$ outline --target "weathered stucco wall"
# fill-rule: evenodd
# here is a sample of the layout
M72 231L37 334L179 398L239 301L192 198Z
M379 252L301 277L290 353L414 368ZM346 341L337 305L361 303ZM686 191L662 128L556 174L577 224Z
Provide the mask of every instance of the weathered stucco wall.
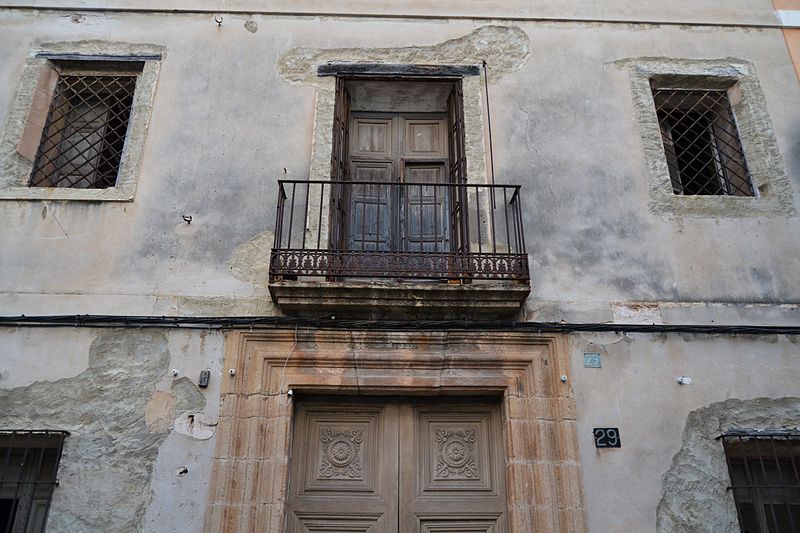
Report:
M420 16L468 18L530 18L547 17L559 19L585 19L648 21L658 20L690 23L713 22L774 24L777 20L770 0L731 0L721 3L717 0L677 0L668 4L655 0L637 1L635 11L627 0L604 0L588 4L582 0L513 0L476 2L472 0L450 0L438 2L423 0L408 0L399 4L377 3L371 0L349 0L345 2L330 2L323 0L277 0L266 6L259 0L230 0L224 4L227 9L251 13L328 15L361 15ZM165 10L193 9L214 12L220 8L220 4L212 0L194 0L189 8L183 0L167 0L159 4ZM74 0L10 0L5 4L18 6L41 5L74 7ZM153 8L147 0L123 0L114 3L115 8ZM108 4L100 0L81 1L81 7L109 8Z
M800 341L797 337L773 336L764 337L682 334L657 335L653 334L588 334L571 336L571 379L577 402L578 438L584 478L584 490L590 531L665 531L739 531L731 498L724 489L730 484L721 443L714 438L732 428L765 429L800 428L797 408L800 403L797 370L800 359ZM596 427L619 427L622 445L620 449L595 449L592 430ZM602 368L583 367L583 352L601 353ZM691 385L678 385L678 376L691 377Z
M202 527L218 409L222 335L203 332L165 332L152 330L29 329L4 332L0 339L0 360L4 364L0 381L0 429L48 429L68 431L49 517L48 530L78 532L130 532L145 529L151 531L199 531ZM201 369L212 369L211 385L203 391L195 385ZM180 370L177 377L172 376L172 369Z
M391 59L393 50L406 61L442 42L457 43L475 33L478 23L329 18L322 23L301 18L228 15L220 27L205 15L82 14L78 19L47 12L5 11L2 40L7 59L0 67L0 121L6 121L28 53L39 42L106 39L111 31L115 42L150 43L165 48L134 202L122 204L32 201L0 201L0 219L9 230L0 233L0 246L15 253L1 255L0 308L4 313L273 314L267 291L265 261L274 220L277 177L305 178L310 175L316 88L285 79L286 58L300 50L324 50L330 60L341 49L352 59ZM522 183L533 283L525 317L542 320L583 320L612 313L610 302L643 301L761 303L798 301L800 290L795 278L799 258L783 251L800 248L799 217L685 217L651 213L648 178L640 133L635 122L629 71L614 64L627 57L708 58L736 57L755 66L789 180L788 202L797 202L800 157L792 141L800 116L794 103L800 94L780 30L519 22L505 24L509 35L522 35L531 55L489 86L497 183ZM475 61L486 54L490 71L500 62L477 41L463 60Z
M522 185L533 291L519 319L588 322L797 324L800 313L800 219L789 209L800 200L800 90L780 29L496 20L311 17L226 13L220 27L209 13L165 14L0 10L0 124L7 121L30 53L37 43L102 40L164 47L134 201L126 203L1 200L0 211L0 314L276 315L267 290L267 256L272 242L278 177L308 178L321 93L314 86L288 79L283 65L300 51L325 51L313 58L376 59L427 60L441 43L473 43L468 54L448 58L479 61L485 25L499 26L515 37L514 64L489 82L496 182ZM62 328L0 331L0 427L51 427L70 430L51 521L57 531L201 531L222 376L222 334L201 331L99 330ZM670 471L700 413L715 412L722 401L797 397L798 342L793 337L575 335L572 339L572 382L578 402L578 426L590 531L652 531L663 499L661 524L685 524L689 513L670 497ZM651 187L629 70L618 66L621 60L646 57L666 61L735 59L754 66L781 166L786 170L786 208L755 216L707 211L690 217L651 209ZM635 16L685 20L772 21L768 0L693 1L643 3ZM592 3L571 1L525 3L531 16L604 12L603 16L628 16L629 1ZM591 441L591 427L615 425L622 429L623 449L596 452ZM496 2L410 3L413 9L447 9L460 15L499 8ZM601 351L603 369L583 369L582 352ZM212 368L212 387L200 392L193 384L204 368ZM496 50L487 50L490 74L499 63ZM693 384L682 388L674 379L683 374L693 377ZM473 99L474 116L484 120L482 103ZM299 11L320 6L308 0L294 4ZM479 159L487 147L476 142L470 147ZM508 2L500 8L519 11L520 3ZM110 505L114 512L101 512L99 502Z

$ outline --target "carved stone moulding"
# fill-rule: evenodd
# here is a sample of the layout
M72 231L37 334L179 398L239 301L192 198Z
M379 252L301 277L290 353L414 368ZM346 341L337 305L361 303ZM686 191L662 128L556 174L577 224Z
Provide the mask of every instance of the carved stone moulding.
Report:
M290 388L296 397L303 394L501 396L509 527L511 532L586 531L575 419L575 402L569 381L562 383L559 376L570 374L566 338L560 335L537 335L524 332L471 331L423 332L381 331L277 330L266 332L229 332L225 365L236 373L224 381L206 528L208 532L261 530L284 531L289 468L289 443L294 410ZM479 482L486 475L476 458L481 445L477 421L448 426L431 422L428 438L434 454L430 483ZM362 460L370 445L356 423L347 428L319 423L318 464L309 483L324 484L326 479L351 479L353 483L369 482ZM425 523L423 531L440 531L435 523Z

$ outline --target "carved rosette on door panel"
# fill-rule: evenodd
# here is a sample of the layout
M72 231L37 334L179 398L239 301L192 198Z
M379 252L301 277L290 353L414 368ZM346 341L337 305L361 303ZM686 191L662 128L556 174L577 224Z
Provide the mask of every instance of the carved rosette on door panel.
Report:
M329 479L363 479L363 471L361 461L361 446L364 436L364 431L359 429L341 430L327 428L322 430L320 437L320 442L322 449L320 454L319 477Z
M452 431L445 429L436 429L434 440L438 447L438 454L434 469L434 479L473 479L478 477L478 466L475 459L475 449L477 438L477 427L465 427L462 431Z

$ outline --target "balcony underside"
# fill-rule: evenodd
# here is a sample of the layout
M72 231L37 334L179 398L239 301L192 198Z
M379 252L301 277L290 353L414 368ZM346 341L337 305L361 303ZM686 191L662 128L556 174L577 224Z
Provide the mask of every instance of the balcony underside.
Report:
M477 282L469 284L452 284L444 282L428 282L417 280L402 282L391 280L351 280L345 281L278 281L270 283L269 288L274 301L283 312L311 316L320 316L329 313L340 317L353 316L376 318L388 317L401 318L429 318L446 319L476 317L492 318L515 315L530 292L529 284L497 281Z

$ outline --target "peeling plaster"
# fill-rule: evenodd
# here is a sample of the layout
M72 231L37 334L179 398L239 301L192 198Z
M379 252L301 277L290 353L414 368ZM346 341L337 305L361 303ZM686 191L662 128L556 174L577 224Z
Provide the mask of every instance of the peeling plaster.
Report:
M723 447L716 437L730 429L770 429L797 428L799 423L800 398L789 397L776 399L763 398L748 400L732 399L712 404L692 412L688 415L681 448L674 457L670 468L662 478L662 498L658 506L656 524L658 533L713 533L722 531L739 532L739 527L733 497L727 488L730 483Z
M269 276L269 258L274 240L274 232L266 231L257 235L234 250L229 264L232 275L238 279L251 283L257 287L267 287Z
M168 392L162 391L156 391L151 398L145 409L145 422L148 428L152 432L164 432L169 430L172 421L175 417L176 406L174 396Z
M244 28L249 32L255 34L258 30L258 25L256 21L252 20L249 20L244 23Z
M445 41L431 46L419 46L388 48L335 48L331 49L297 48L290 51L281 58L278 65L280 72L287 80L326 88L329 84L328 79L317 77L316 66L330 62L367 62L413 64L480 64L483 60L487 61L490 82L497 82L505 75L521 68L529 57L529 38L524 31L516 27L494 26L484 26L462 37Z
M182 377L175 380L171 387L171 393L175 400L177 413L188 412L197 412L205 409L206 403L206 399L195 384L187 377Z
M169 393L157 396L158 407L150 407L150 421L156 423L149 428L146 415L158 381L168 369L169 355L166 334L153 331L113 330L95 337L89 351L89 368L79 375L50 382L40 381L25 387L0 390L0 427L6 429L33 428L67 430L70 434L65 441L63 455L58 474L60 483L54 494L47 529L51 531L136 531L140 529L147 499L141 497L148 489L159 447L166 437L168 428L160 425L159 416L170 409ZM197 403L183 401L185 405Z
M199 440L208 440L214 435L216 427L218 423L218 419L212 419L201 414L195 414L187 413L175 419L174 428L177 433Z
M194 413L204 410L206 403L205 397L194 384L187 377L182 377L173 382L169 392L159 390L155 392L145 408L145 421L150 431L157 432L169 431L176 424L175 415L189 412L188 416L195 416Z

